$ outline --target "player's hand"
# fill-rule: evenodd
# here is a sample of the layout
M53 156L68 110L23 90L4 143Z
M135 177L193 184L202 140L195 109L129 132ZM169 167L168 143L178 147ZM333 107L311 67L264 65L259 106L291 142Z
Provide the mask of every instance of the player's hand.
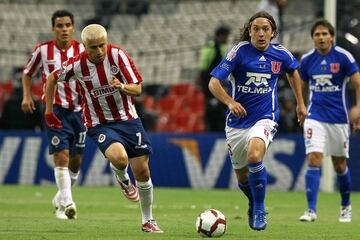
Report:
M239 102L233 101L232 102L228 104L228 107L230 111L234 116L242 118L246 116L247 114L246 110L245 109Z
M62 128L61 122L62 123L54 113L45 113L45 120L48 127L53 128L59 129Z
M303 124L307 115L307 110L305 105L303 104L298 105L300 104L298 104L296 108L298 122L300 126L303 126Z
M119 90L120 91L122 91L124 88L125 87L124 84L119 81L119 79L118 79L114 76L112 76L112 79L110 83L112 87L113 87Z
M349 113L351 124L352 122L353 130L357 131L360 130L360 106L355 106L351 108Z
M29 98L23 98L21 106L23 112L26 113L30 113L32 114L36 109L33 99L31 97Z

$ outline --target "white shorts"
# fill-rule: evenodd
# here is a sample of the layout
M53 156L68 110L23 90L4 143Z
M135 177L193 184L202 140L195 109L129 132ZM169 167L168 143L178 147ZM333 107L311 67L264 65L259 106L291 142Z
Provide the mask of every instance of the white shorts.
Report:
M306 119L304 123L304 137L306 150L306 154L313 152L320 152L325 155L343 157L349 158L349 142L350 128L348 124L333 124L321 122L313 119Z
M261 138L264 142L266 147L267 148L272 141L274 136L276 132L277 123L269 119L264 119L257 122L256 124L249 128L243 129L233 128L226 126L225 131L228 148L231 159L232 165L234 169L240 169L244 167L248 164L247 159L247 150L248 144L251 139L255 137Z

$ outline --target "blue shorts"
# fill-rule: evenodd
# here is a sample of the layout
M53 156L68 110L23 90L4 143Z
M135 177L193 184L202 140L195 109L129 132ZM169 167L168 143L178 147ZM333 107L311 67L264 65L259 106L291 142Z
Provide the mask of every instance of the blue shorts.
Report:
M137 119L97 125L94 127L89 129L87 133L90 138L95 142L100 149L104 155L106 150L112 143L117 142L121 143L125 148L126 151L129 158L140 157L138 156L149 155L152 153L152 149L150 141L143 127L141 120L138 117Z
M49 143L49 153L52 154L61 150L68 149L71 155L82 154L85 147L86 132L86 128L82 121L82 117L81 112L74 112L70 110L61 107L57 105L53 105L53 110L54 114L62 121L62 128L60 129L50 128L46 126L46 132Z

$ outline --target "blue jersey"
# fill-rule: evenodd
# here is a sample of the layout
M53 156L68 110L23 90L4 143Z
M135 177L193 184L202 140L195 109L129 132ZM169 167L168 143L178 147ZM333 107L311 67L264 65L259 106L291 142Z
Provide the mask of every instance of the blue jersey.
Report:
M267 50L263 51L258 50L250 42L244 41L236 45L232 49L217 67L216 66L210 74L224 83L228 83L228 93L233 99L241 104L247 112L247 116L240 118L235 116L227 109L226 113L227 117L226 123L229 127L238 128L248 128L252 126L258 121L262 119L270 119L277 122L279 118L279 111L277 95L277 81L283 70L290 73L297 69L299 65L297 61L287 49L280 45L276 45L270 44Z
M347 51L337 46L333 46L328 54L324 55L320 54L314 49L309 52L302 57L300 74L303 81L308 81L310 90L308 112L307 118L329 123L339 123L343 124L349 122L348 113L349 109L348 94L348 87L349 77L358 71L358 67L352 55Z

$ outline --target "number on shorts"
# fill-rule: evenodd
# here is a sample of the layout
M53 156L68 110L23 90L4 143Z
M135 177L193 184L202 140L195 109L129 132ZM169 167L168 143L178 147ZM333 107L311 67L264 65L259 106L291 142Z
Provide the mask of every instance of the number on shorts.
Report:
M307 139L311 139L312 137L312 128L308 128L306 131L306 137Z
M138 138L138 146L142 145L141 144L142 137L141 136L141 132L137 132L136 135Z
M79 135L79 139L78 143L80 144L84 144L85 143L86 135L86 131L82 132L80 132Z

